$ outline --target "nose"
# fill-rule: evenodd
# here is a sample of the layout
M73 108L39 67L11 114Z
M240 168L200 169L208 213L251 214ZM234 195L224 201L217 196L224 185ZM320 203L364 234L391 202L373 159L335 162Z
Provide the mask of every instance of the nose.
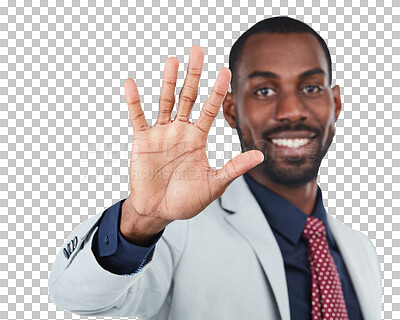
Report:
M309 111L307 107L304 102L301 98L298 93L293 92L291 93L286 93L281 96L277 104L275 117L277 121L284 121L285 119L290 122L296 122L304 120L309 117Z

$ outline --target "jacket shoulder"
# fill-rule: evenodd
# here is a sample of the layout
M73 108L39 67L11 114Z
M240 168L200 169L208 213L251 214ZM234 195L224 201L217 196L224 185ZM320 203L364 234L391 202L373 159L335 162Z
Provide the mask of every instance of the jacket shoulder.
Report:
M336 218L328 214L327 214L329 226L336 238L339 234L339 236L347 240L351 240L352 245L357 244L362 246L371 247L375 251L375 247L373 243L369 237L360 231L354 229L344 223L340 221Z

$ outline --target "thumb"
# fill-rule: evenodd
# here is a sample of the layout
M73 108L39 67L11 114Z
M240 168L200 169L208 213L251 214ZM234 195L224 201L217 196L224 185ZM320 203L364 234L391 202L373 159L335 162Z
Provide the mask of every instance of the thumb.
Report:
M240 154L228 161L221 169L217 170L216 179L217 180L215 185L219 189L225 190L229 184L233 182L237 178L245 173L254 167L264 161L264 156L262 152L258 150L251 150Z

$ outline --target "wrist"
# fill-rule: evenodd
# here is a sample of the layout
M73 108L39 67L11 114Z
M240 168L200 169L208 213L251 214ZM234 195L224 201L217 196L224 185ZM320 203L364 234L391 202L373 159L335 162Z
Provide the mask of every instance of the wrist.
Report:
M119 226L120 232L126 240L136 245L141 246L148 246L152 244L156 238L159 233L172 221L167 221L163 219L156 217L152 217L140 215L135 211L131 198L130 194L127 199L123 202L121 210L121 217Z

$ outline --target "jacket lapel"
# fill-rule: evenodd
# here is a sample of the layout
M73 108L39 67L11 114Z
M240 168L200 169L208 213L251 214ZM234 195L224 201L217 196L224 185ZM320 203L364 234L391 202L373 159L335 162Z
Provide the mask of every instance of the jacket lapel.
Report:
M290 313L289 302L284 264L279 246L271 229L261 209L242 176L241 176L232 183L221 197L220 202L223 209L231 213L225 217L228 223L247 240L255 252L272 288L282 320L290 320Z
M328 214L328 223L336 242L349 274L364 318L365 320L376 319L376 310L380 310L380 305L377 306L375 302L380 300L380 292L377 292L376 287L376 280L375 273L370 262L365 255L365 250L356 247L357 243L354 242L354 230L352 230L335 219Z
M261 209L242 176L239 176L227 189L220 199L220 203L222 208L230 213L225 218L228 223L247 240L255 252L271 286L276 299L282 320L290 320L290 311L285 272L283 260L279 246L269 225ZM357 250L350 244L354 244L354 231L345 226L327 213L329 226L341 253L343 259L350 276L363 316L365 320L375 319L376 310L381 307L370 302L379 301L379 292L376 292L375 278L367 275L375 274L370 265L369 260L365 260L364 250Z

